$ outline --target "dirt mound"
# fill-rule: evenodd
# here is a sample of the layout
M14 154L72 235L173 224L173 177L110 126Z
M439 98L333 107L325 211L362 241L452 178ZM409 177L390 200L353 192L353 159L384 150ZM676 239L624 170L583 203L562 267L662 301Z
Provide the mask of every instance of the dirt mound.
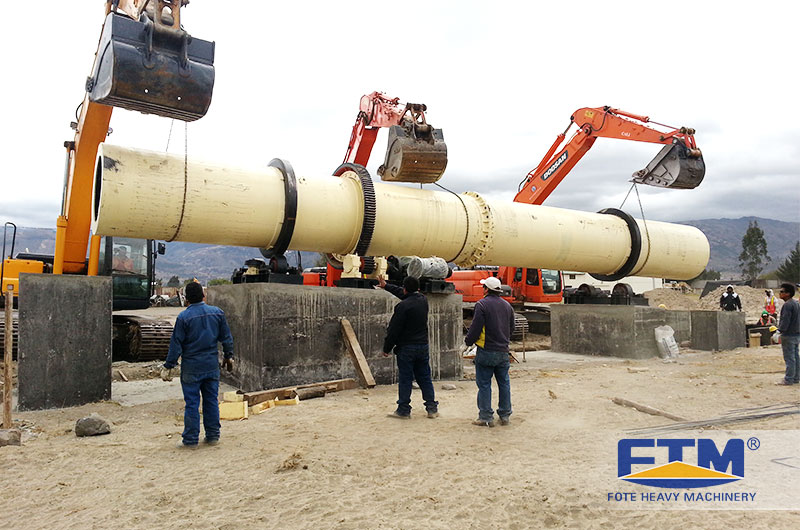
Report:
M701 309L698 302L698 296L694 294L684 294L677 290L665 288L660 288L645 292L644 295L648 300L648 306L656 307L662 304L669 310L694 310Z

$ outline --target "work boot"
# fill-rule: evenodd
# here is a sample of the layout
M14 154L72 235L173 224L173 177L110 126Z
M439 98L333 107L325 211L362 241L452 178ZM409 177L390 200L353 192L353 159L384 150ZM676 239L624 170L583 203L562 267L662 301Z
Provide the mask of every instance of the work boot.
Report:
M220 442L219 438L215 438L211 439L206 438L205 440L204 438L204 443L209 446L215 446L219 444Z
M178 441L175 447L181 449L194 450L198 448L198 444L184 444L183 441Z
M399 419L407 420L410 419L410 413L408 414L402 414L397 411L395 411L389 414L388 413L388 417Z
M499 422L501 426L506 426L510 424L510 419L507 415L506 417L500 417Z
M494 425L494 421L492 420L487 421L479 419L472 421L472 424L478 426L493 427Z
M427 414L427 418L434 419L439 417L439 415L438 411L428 411Z

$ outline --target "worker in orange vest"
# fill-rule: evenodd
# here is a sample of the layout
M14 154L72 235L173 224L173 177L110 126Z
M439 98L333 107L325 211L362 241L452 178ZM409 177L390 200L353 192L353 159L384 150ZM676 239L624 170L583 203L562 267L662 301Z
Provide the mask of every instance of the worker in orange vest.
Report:
M765 296L764 310L772 317L777 319L777 311L776 304L777 300L772 289L765 290L766 298Z

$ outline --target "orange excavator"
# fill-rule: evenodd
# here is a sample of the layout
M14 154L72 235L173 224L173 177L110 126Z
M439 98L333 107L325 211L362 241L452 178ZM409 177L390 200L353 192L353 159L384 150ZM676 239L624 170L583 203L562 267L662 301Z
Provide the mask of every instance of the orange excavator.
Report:
M214 60L215 43L190 36L181 25L181 7L187 4L187 0L106 0L105 18L91 75L87 78L84 97L76 121L70 125L75 131L74 140L63 143L66 149L65 175L61 212L56 223L55 256L31 255L3 256L2 285L14 284L15 297L18 289L19 274L50 272L57 274L110 275L113 281L114 309L140 309L148 307L153 281L155 253L163 253L163 246L142 240L104 238L90 234L94 173L98 146L111 131L109 127L113 106L185 121L193 121L205 115L210 105L215 77Z
M428 124L426 117L427 105L419 103L401 103L399 97L391 98L380 92L376 91L361 97L359 109L343 162L334 172L334 176L341 176L347 171L354 171L359 177L365 190L365 226L354 253L362 257L360 271L367 276L375 271L373 259L364 255L371 235L371 225L374 221L374 195L370 198L372 187L372 180L366 168L380 128L389 127L388 142L384 162L377 170L383 181L421 183L433 183L439 180L447 166L447 150L442 131ZM363 278L342 278L343 263L340 256L328 255L327 266L303 274L303 284L314 285L364 287L369 286L370 281Z
M602 137L660 144L665 145L644 169L634 172L632 182L667 188L692 189L699 185L704 178L705 166L701 151L697 147L694 137L695 130L687 127L675 128L652 121L649 117L630 113L606 106L599 108L580 108L571 115L569 125L556 139L535 169L531 170L520 183L515 202L541 205L545 200L593 145L597 138ZM561 302L562 298L562 277L559 271L508 267L479 270L455 271L448 281L456 282L457 292L462 293L465 302L475 302L483 296L480 280L493 274L512 289L509 299L518 307L531 303L535 304ZM566 144L562 146L567 134L574 124L578 129ZM628 274L602 278L607 281L617 281ZM656 125L666 130L658 130L646 124Z

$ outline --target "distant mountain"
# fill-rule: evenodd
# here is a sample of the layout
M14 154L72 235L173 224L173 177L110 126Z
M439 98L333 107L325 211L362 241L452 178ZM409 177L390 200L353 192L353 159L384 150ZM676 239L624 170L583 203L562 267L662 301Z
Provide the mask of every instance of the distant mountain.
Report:
M738 257L742 249L742 239L751 221L757 221L759 227L763 230L769 256L771 260L765 267L764 272L772 271L782 264L800 239L800 222L786 222L757 217L744 217L736 219L706 219L691 221L686 221L679 223L697 227L707 235L711 249L711 255L707 268L721 272L723 278L736 278L740 277Z
M234 270L243 266L246 260L254 258L263 258L258 248L236 247L178 242L166 243L166 254L157 256L156 265L156 277L163 279L165 284L171 276L176 275L182 280L195 277L204 282L218 278L230 279ZM55 229L20 227L17 233L14 255L20 252L53 255L55 247ZM301 267L308 268L324 262L324 258L321 254L313 252L300 252ZM298 266L297 252L289 251L286 256L290 266ZM6 255L10 253L11 233L6 244Z
M166 253L162 256L158 256L156 263L156 278L163 278L164 284L171 276L176 275L183 280L187 278L195 277L204 282L216 278L222 278L229 279L233 271L243 266L246 260L254 258L263 258L260 250L256 248L198 244L194 243L173 242L166 244L167 248ZM324 258L321 254L313 252L300 252L300 264L304 269L324 262ZM286 257L290 266L298 266L297 251L288 251Z
M771 260L764 272L773 270L783 263L800 237L800 223L785 222L755 217L744 217L737 219L705 219L680 223L697 227L705 233L711 245L711 255L708 268L721 272L724 278L735 278L739 276L738 257L741 250L741 241L751 221L756 220L764 232ZM253 248L174 242L167 244L166 254L157 258L156 265L156 276L166 282L173 274L182 279L196 277L202 281L218 278L229 278L234 270L243 266L247 259L261 257L260 250ZM38 228L19 228L15 251L45 254L53 254L55 245L55 230ZM302 267L309 267L324 263L324 257L315 252L301 252ZM291 251L286 254L290 265L297 266L297 252Z

